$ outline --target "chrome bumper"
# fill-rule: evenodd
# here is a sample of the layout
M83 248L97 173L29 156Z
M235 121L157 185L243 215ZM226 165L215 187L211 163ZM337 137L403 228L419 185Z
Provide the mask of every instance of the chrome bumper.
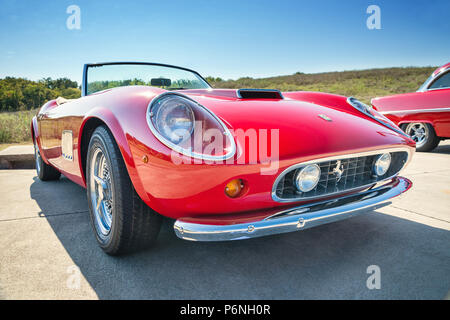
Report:
M300 206L281 211L262 220L247 223L226 225L215 225L183 222L181 218L174 223L174 229L177 236L182 239L194 241L216 241L237 240L246 239L301 230L344 219L377 209L390 204L389 200L401 194L409 189L412 185L411 181L402 177L396 177L392 181L385 185L356 194L346 196L339 198Z

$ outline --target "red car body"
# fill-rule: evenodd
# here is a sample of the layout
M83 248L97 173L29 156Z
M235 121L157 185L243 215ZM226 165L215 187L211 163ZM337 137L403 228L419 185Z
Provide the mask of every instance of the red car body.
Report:
M411 123L427 123L432 126L437 136L441 138L450 138L450 87L432 88L433 84L439 79L443 77L450 77L450 63L447 63L434 71L430 77L421 87L417 92L374 98L372 102L373 107L396 124L400 126Z
M170 218L210 225L232 225L262 220L277 212L317 201L277 202L272 195L272 189L279 174L292 165L318 159L381 150L401 148L412 155L415 147L414 141L351 106L345 97L331 94L308 92L284 92L281 99L243 99L238 96L237 90L225 89L204 89L182 90L178 92L196 101L210 110L225 123L229 129L279 129L279 159L277 173L270 175L260 175L260 169L265 165L258 155L257 163L249 163L249 159L238 159L248 153L249 144L235 137L239 152L234 155L232 164L174 164L171 160L172 150L156 138L149 129L146 117L147 109L151 100L166 91L162 89L146 86L130 86L110 89L61 104L56 100L50 101L43 106L32 122L32 133L44 162L54 167L75 183L86 188L86 154L92 129L100 124L107 125L118 145L134 188L142 200L155 211ZM62 155L61 133L65 130L73 131L73 161L67 161ZM237 178L245 182L245 190L238 198L229 198L223 190L228 181ZM341 194L323 197L319 200L335 199L361 191L362 188ZM404 183L406 191L411 185L407 179L394 177L391 184ZM330 118L329 122L318 116L323 114Z

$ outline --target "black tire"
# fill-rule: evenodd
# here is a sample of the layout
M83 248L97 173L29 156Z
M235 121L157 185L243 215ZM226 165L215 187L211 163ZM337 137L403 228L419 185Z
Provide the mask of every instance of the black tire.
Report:
M425 141L421 144L417 144L415 149L419 152L427 152L431 151L437 147L440 141L440 139L436 134L434 129L433 126L427 123L416 123L422 125L425 127L426 131ZM408 126L415 123L407 123L401 125L401 129L406 133L409 135L412 134L409 131Z
M51 166L45 163L40 155L40 151L36 141L34 138L35 165L36 163L36 173L40 180L45 181L57 180L59 179L61 174L58 170Z
M119 149L110 131L105 126L100 126L94 131L88 147L86 173L87 193L91 222L95 235L100 247L108 254L117 255L131 252L147 248L155 242L161 228L162 217L143 202L136 192L130 179ZM98 203L98 198L103 199L105 191L108 196L110 202L111 222L109 234L102 234L98 222L99 217L98 204L95 208L93 203ZM107 180L112 192L109 196L109 188L101 189L102 197L97 190L105 184L94 183L96 179L91 176L92 170L98 170L96 158L99 153L103 153L105 159L102 163L107 165Z

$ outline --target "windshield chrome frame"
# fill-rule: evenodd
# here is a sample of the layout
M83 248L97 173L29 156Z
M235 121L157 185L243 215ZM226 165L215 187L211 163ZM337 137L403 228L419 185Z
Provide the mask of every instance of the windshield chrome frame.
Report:
M186 71L193 73L206 83L210 88L212 88L208 81L204 78L197 72L191 69L186 68L167 64L147 62L105 62L103 63L88 63L84 65L83 72L82 84L81 93L82 96L87 96L87 78L88 68L93 67L99 67L107 65L150 65L178 69Z
M433 73L419 88L416 92L424 92L438 90L447 89L450 87L442 88L430 88L431 85L445 74L448 72L450 72L450 67L443 69L438 73L436 74Z

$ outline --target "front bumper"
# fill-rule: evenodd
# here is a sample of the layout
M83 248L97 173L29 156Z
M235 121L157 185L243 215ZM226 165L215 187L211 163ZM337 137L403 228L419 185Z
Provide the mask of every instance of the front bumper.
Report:
M177 236L182 239L194 241L215 241L238 240L303 230L309 228L344 219L377 209L390 204L390 199L403 193L409 189L412 185L411 181L402 177L396 177L386 184L360 193L350 195L335 199L312 203L284 210L269 216L262 220L238 224L218 225L184 222L182 218L176 221L174 225L174 229Z

